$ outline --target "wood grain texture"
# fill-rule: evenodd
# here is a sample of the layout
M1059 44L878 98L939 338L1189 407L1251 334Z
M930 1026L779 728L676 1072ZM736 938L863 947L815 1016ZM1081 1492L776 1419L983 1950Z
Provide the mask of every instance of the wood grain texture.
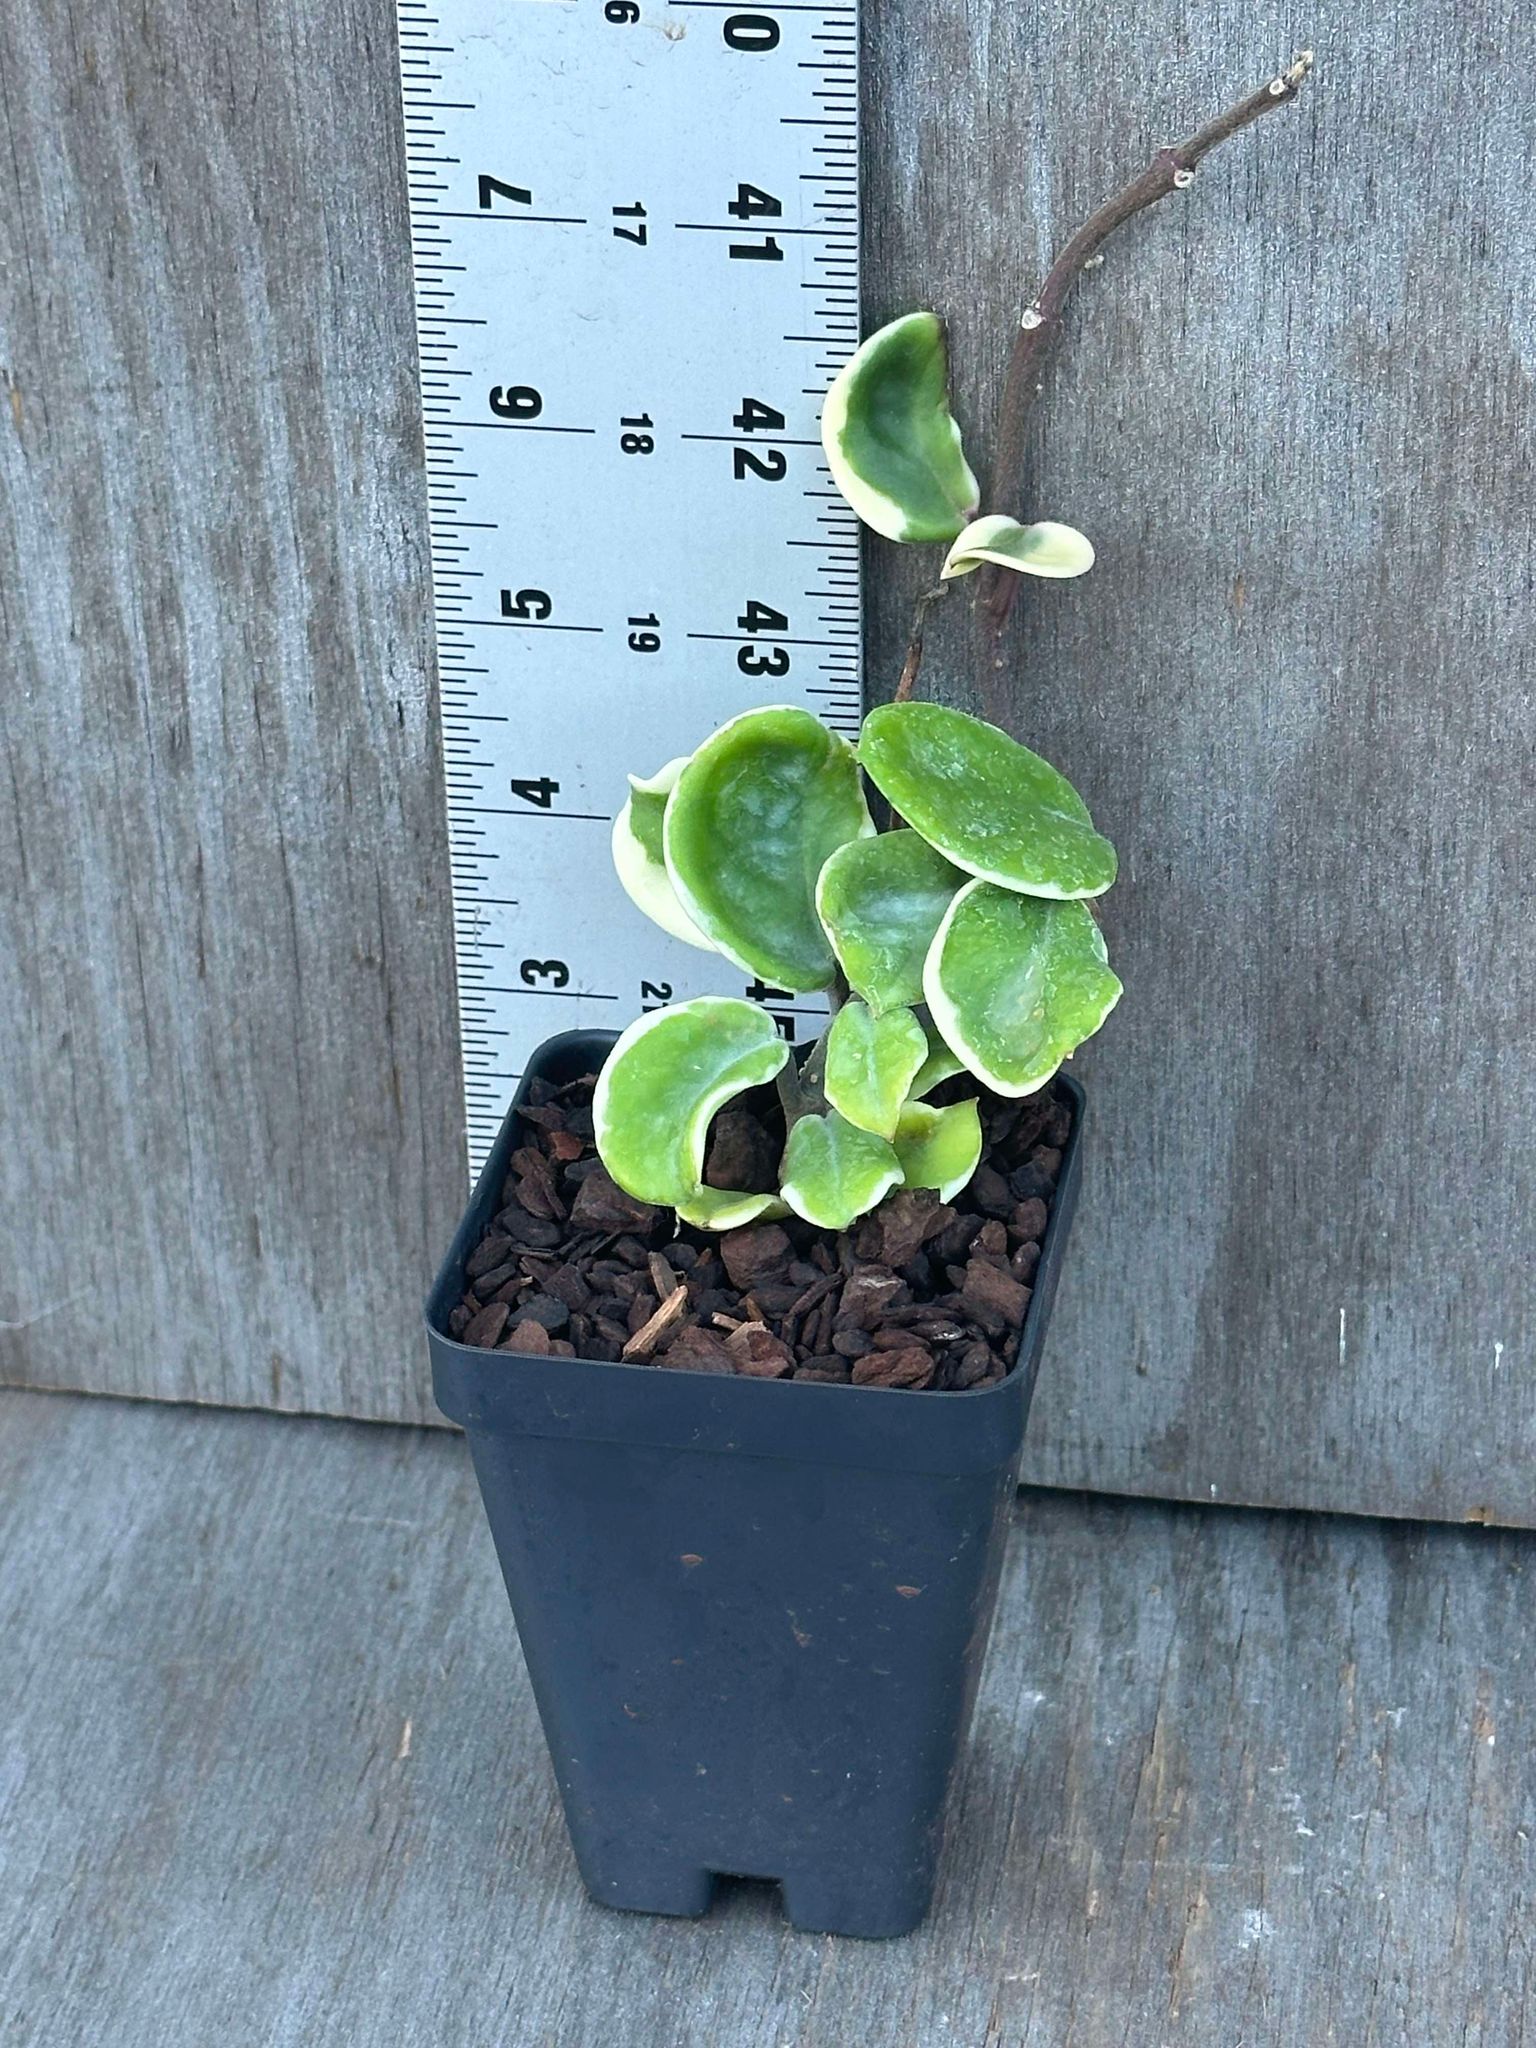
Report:
M422 1284L462 1197L464 1175L439 752L430 682L424 508L392 22L385 5L96 8L65 0L24 0L0 11L0 742L0 1088L7 1106L0 1158L0 1378L179 1398L418 1417L428 1408L416 1315Z
M1536 249L1527 230L1536 23L1511 1L1354 0L1304 24L1320 62L1303 98L1207 162L1192 191L1134 223L1083 283L1037 415L1026 505L1089 530L1101 565L1082 585L1026 591L1001 671L982 661L958 598L935 623L929 673L939 693L1002 718L1074 774L1125 856L1106 922L1129 995L1084 1064L1096 1116L1076 1246L1037 1400L1027 1471L1037 1481L1149 1493L1536 1523L1535 1275L1536 955L1520 856L1533 828L1531 311ZM71 0L21 0L0 18L0 719L7 773L0 801L1 1379L431 1420L413 1308L460 1199L462 1148L390 0L90 12ZM1016 314L1069 229L1150 151L1290 56L1269 19L1227 0L1149 18L1127 0L884 0L866 10L868 317L929 301L951 317L962 412L980 446ZM872 684L894 677L918 562L872 553Z
M1192 187L1124 228L1077 289L1063 346L1034 410L1028 489L997 508L1071 520L1097 543L1098 567L1079 585L1027 585L996 669L960 598L935 615L925 676L931 693L995 717L1068 770L1123 854L1104 923L1127 996L1081 1065L1095 1115L1074 1251L1036 1402L1025 1476L1119 1491L1536 1522L1536 919L1525 869L1536 823L1536 638L1532 635L1535 243L1527 230L1536 20L1510 0L1472 11L1438 0L1330 7L1292 23L1228 0L1148 14L1127 0L972 0L939 8L889 0L866 28L868 322L924 302L949 316L961 417L984 448L1016 319L1071 230L1153 154L1276 70L1305 39L1319 61L1300 98L1205 161ZM874 543L871 694L890 694L922 565Z
M0 2034L17 2048L92 2041L139 2048L436 2048L444 2041L558 2048L666 2042L668 2048L1059 2048L1331 2048L1521 2048L1536 2024L1531 1837L1536 1821L1531 1637L1533 1536L1032 1495L1021 1503L972 1746L962 1769L934 1919L910 1940L871 1944L788 1932L768 1885L732 1887L703 1923L630 1918L588 1904L576 1878L464 1444L443 1434L10 1394L0 1407Z

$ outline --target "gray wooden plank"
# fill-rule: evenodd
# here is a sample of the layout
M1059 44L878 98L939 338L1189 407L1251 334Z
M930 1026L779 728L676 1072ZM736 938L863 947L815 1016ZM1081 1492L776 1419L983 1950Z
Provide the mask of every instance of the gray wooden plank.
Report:
M1531 1936L1531 1832L1536 1828L1529 1535L1034 1495L1022 1502L933 1921L908 1941L869 1944L787 1932L768 1886L739 1887L701 1924L616 1916L581 1897L463 1443L442 1434L9 1393L0 1414L0 2030L21 2048L97 2039L118 2048L408 2048L447 2041L566 2045L665 2041L672 2048L937 2048L1105 2048L1105 2044L1518 2048L1536 2015Z
M1307 96L1206 164L1192 193L1135 224L1087 280L1037 421L1029 502L1090 530L1101 566L1083 585L1026 594L1004 671L982 670L959 605L935 629L930 675L947 696L1000 715L1074 773L1126 856L1107 924L1130 993L1085 1066L1097 1112L1077 1245L1030 1435L1029 1476L1055 1485L1536 1522L1530 1236L1536 1064L1528 1028L1536 965L1517 853L1532 824L1530 305L1536 258L1525 224L1535 26L1511 1L1393 0L1325 9ZM0 819L0 1085L11 1111L0 1161L0 1380L432 1420L413 1307L459 1197L462 1155L390 0L88 12L74 0L23 0L0 17L0 628L5 794ZM995 398L1007 325L1065 231L1148 149L1290 54L1269 17L1226 1L1153 26L1128 0L886 2L866 22L870 318L926 298L950 315L968 424ZM881 550L873 580L872 679L893 677L915 565Z
M169 1397L416 1417L429 1409L416 1306L465 1184L440 762L430 672L424 503L392 21L383 3L90 9L72 0L28 0L0 11L0 741L7 766L0 812L0 1074L9 1140L0 1151L0 1378Z
M1012 326L1068 232L1151 155L1288 60L1293 33L1317 44L1318 70L1300 99L1205 161L1191 191L1126 227L1080 285L1063 351L1036 407L1025 513L1074 521L1097 543L1098 567L1078 585L1027 587L997 670L958 600L935 617L928 671L935 694L993 716L1068 769L1123 854L1104 924L1128 993L1081 1065L1095 1111L1072 1266L1043 1373L1025 1468L1029 1479L1126 1491L1531 1523L1536 1517L1536 1270L1529 1222L1536 1200L1536 944L1521 863L1536 824L1536 646L1529 629L1536 512L1531 365L1536 249L1526 225L1536 19L1509 0L1471 11L1440 0L1333 6L1293 24L1231 0L1154 19L1131 0L942 7L888 0L866 31L870 321L923 302L949 316L963 421L980 443L989 430ZM871 689L887 694L898 668L919 567L876 543Z

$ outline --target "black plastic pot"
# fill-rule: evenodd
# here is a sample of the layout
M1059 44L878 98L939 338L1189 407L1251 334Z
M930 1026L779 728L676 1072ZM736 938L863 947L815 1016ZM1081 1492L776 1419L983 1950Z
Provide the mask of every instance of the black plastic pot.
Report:
M801 1929L865 1936L896 1936L918 1925L930 1903L948 1785L966 1732L990 1627L1027 1412L1076 1194L1083 1095L1066 1081L1075 1111L1014 1370L994 1388L928 1393L711 1375L646 1366L498 1353L457 1344L445 1329L464 1288L463 1266L496 1209L517 1129L514 1103L426 1305L437 1403L466 1430L584 1881L594 1900L630 1910L689 1915L706 1912L719 1874L779 1880L788 1920ZM614 1034L572 1031L544 1044L526 1071L559 1084L601 1065Z

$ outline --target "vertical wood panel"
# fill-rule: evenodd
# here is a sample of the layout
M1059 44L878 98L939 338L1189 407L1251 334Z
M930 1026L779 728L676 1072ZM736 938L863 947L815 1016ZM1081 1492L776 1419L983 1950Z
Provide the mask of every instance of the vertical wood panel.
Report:
M1532 1266L1536 957L1521 867L1533 810L1530 98L1536 31L1511 0L1471 12L1443 0L1360 1L1313 20L1320 70L1305 98L1207 162L1192 192L1132 225L1085 281L1036 423L1029 505L1089 530L1101 565L1082 585L1026 591L1002 671L983 666L958 599L932 639L935 690L1009 723L1075 775L1125 857L1106 920L1128 997L1082 1065L1096 1108L1088 1183L1030 1441L1030 1476L1053 1483L1426 1514L1536 1521ZM390 0L93 12L64 0L26 0L0 18L1 725L8 778L0 792L0 1080L1 1378L396 1418L429 1414L413 1308L463 1187L441 789L429 683L426 565ZM1012 319L1068 229L1149 151L1290 55L1280 28L1229 0L1148 18L1127 0L883 0L866 15L869 317L927 300L951 317L964 417L981 440ZM917 563L873 554L872 683L893 678Z
M933 693L996 717L1068 769L1123 853L1104 921L1127 996L1081 1064L1096 1119L1074 1252L1041 1379L1026 1469L1032 1479L1121 1490L1529 1522L1536 1518L1536 1260L1536 963L1527 853L1536 827L1531 382L1536 249L1528 224L1536 35L1527 9L1399 0L1325 9L1304 29L1320 60L1304 97L1206 161L1192 190L1125 228L1083 283L1036 415L1028 513L1070 519L1096 540L1100 563L1080 585L1027 587L999 671L984 662L957 600L930 642ZM1147 158L1289 59L1291 25L1237 4L1180 6L1151 17L1127 0L968 0L938 9L890 0L867 31L873 320L923 301L950 316L963 418L978 442L988 430L1012 322L1072 227ZM886 694L899 662L917 568L876 545L873 692Z
M422 485L392 26L387 5L86 7L67 0L26 0L0 17L0 396L0 654L6 783L0 793L0 1072L7 1140L0 1152L0 1372L9 1379L181 1398L411 1416L427 1407L415 1313L423 1278L463 1189L440 770L430 684Z

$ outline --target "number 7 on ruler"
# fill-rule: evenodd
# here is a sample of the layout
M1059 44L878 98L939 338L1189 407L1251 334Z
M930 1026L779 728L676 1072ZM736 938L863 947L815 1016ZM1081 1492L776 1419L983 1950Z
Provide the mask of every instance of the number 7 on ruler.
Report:
M817 434L822 393L858 342L857 12L855 0L742 7L716 0L397 0L461 1020L472 1169L484 1158L532 1045L574 1024L619 1028L646 1007L714 990L749 995L772 1009L787 1037L807 1034L817 1003L743 981L738 970L647 925L613 877L607 838L630 771L647 775L752 704L801 703L851 735L860 712L860 597L856 524L828 478Z

